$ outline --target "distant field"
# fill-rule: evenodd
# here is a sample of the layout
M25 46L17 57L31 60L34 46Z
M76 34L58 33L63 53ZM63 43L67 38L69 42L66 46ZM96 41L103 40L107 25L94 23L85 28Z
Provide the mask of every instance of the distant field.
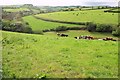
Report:
M26 34L20 33L8 32L2 31L2 40L3 46L2 55L3 77L6 78L28 78L39 77L54 78L86 78L90 77L103 78L117 78L118 76L118 42L110 41L104 41L92 40L94 41L88 40L75 40L74 38L70 37L66 38L56 37L48 35L40 35Z
M25 11L29 11L29 9L27 8L18 8L16 9L2 9L5 11L10 12L14 12Z
M91 22L98 23L113 24L118 24L118 14L116 13L105 13L104 10L109 10L107 9L102 9L98 10L94 10L80 11L73 11L61 12L57 12L45 14L41 14L37 15L36 16L48 19L59 20L64 21L79 22Z
M26 23L27 21L31 27L32 27L33 31L40 30L50 29L55 28L59 26L64 26L71 27L78 26L80 25L67 24L60 23L50 22L45 21L37 19L32 16L25 16L27 17L23 17L23 19Z
M114 11L120 11L120 9L113 9L115 10L111 10Z

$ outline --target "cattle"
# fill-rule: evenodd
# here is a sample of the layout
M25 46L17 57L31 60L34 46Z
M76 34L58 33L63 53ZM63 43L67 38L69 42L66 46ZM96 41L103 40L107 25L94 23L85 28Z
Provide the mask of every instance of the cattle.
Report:
M111 40L114 41L118 41L115 39Z
M68 35L66 34L61 34L61 37L68 37Z
M59 36L62 34L58 33L56 34Z
M98 40L111 41L117 41L117 40L112 38L112 37L101 38L97 38L92 36L85 35L87 36L82 35L81 36L75 37L74 38L78 40L78 39L82 39L93 40Z
M94 39L92 36L87 36L87 39L91 40Z
M58 36L65 37L69 37L67 36L69 35L65 34L61 33L63 34L57 33Z
M95 38L91 36L86 35L88 36L80 36L80 38L84 39L88 39L91 40Z
M105 37L107 38L103 38L104 41L113 40L113 38L109 37Z
M103 38L104 41L111 41L109 40L113 41L117 41L117 40L110 37Z
M73 37L78 40L79 39L81 38L79 37Z

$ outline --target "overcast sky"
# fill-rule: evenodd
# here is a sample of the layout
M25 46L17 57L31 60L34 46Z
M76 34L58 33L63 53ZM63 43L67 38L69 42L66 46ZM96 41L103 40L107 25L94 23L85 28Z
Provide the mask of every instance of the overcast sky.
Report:
M30 4L42 6L62 6L77 5L84 5L91 6L104 5L117 6L118 5L118 1L120 0L0 0L0 5L9 5L24 4Z

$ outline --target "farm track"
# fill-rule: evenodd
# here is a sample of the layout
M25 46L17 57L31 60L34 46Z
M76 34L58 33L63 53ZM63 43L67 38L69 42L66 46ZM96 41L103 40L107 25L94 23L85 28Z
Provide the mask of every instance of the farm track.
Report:
M35 16L32 17L36 17L34 18L42 20L44 21L53 22L59 23L72 24L81 25L85 25L87 23L83 22L71 22L65 21L55 20L43 18Z

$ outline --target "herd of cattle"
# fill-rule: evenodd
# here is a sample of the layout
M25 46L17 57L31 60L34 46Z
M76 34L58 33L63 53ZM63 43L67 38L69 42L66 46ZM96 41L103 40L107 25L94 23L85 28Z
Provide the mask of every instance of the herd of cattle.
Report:
M78 40L81 39L94 40L98 40L111 41L117 41L117 40L111 37L100 38L96 38L92 36L84 35L80 35L82 36L73 37ZM58 36L63 37L68 37L68 35L66 34L61 33L57 33Z

